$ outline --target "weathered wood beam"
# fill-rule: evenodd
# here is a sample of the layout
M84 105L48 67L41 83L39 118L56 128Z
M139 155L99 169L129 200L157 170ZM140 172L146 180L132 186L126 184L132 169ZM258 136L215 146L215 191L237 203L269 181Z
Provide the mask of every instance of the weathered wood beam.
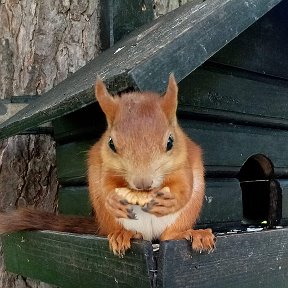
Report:
M273 77L288 79L288 72L287 68L288 62L288 41L286 41L287 29L287 21L288 1L283 1L262 18L254 24L239 37L233 40L210 59L211 61L228 65L242 69L253 71L260 74L269 75Z
M5 263L6 267L9 271L36 279L65 288L92 287L130 287L149 288L153 277L154 265L152 261L152 247L150 242L135 242L131 250L127 252L124 258L113 255L109 249L109 245L107 239L94 236L69 234L65 233L39 232L25 232L11 234L3 237L5 254Z
M120 40L129 33L135 30L135 28L139 27L150 22L154 19L153 0L132 0L134 1L126 0L100 0L101 2L102 23L101 24L102 48L106 49L114 45L118 41Z
M287 287L288 267L288 229L281 229L241 234L227 235L217 237L216 250L211 254L204 253L200 254L190 252L190 248L188 243L184 241L176 241L165 242L161 245L158 263L158 271L157 278L158 288L183 288L188 287L199 288L212 287L267 288L274 287L281 288Z
M206 172L209 177L237 177L241 167L250 156L260 153L266 155L273 162L274 170L276 177L284 178L288 178L288 171L287 167L288 159L288 131L284 130L238 125L227 123L217 123L193 120L193 119L179 117L179 122L188 135L198 143L200 143L204 153ZM86 182L86 168L85 161L87 152L94 141L88 140L82 140L84 141L65 144L57 146L57 168L59 180L62 185L80 185ZM70 158L73 154L73 159Z
M0 126L0 138L4 138L76 110L95 101L93 89L97 74L106 82L111 92L116 92L131 87L142 90L155 90L161 92L166 88L168 74L173 71L178 81L181 80L242 32L282 0L249 0L245 1L231 0L208 0L196 6L193 2L185 5L130 34L127 38L103 53L67 79L46 93L39 99Z
M9 271L39 279L46 282L52 283L64 288L84 287L156 287L160 288L207 287L251 287L256 288L287 287L288 267L288 228L249 233L217 235L216 250L212 253L199 253L191 251L191 245L186 241L166 241L161 243L159 253L152 253L152 246L150 242L133 242L133 248L122 258L116 257L108 249L108 243L107 239L88 235L84 236L72 234L45 232L36 232L14 233L3 237L6 267Z

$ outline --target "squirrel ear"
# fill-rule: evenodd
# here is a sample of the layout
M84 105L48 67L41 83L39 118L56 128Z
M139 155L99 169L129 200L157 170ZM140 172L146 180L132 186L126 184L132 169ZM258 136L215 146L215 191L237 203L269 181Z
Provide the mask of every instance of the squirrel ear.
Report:
M175 123L176 119L176 113L178 101L178 88L176 80L173 73L171 73L169 77L168 86L166 92L162 97L161 102L161 106L168 119L170 123Z
M116 111L117 106L117 102L115 98L108 92L106 87L103 81L97 76L95 87L95 95L98 102L103 112L105 113L108 124L109 125L111 125L114 119Z

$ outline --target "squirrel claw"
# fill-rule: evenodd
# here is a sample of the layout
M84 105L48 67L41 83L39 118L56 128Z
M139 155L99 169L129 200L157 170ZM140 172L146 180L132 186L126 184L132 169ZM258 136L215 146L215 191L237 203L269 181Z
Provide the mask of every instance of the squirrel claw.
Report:
M117 219L123 218L126 219L135 219L136 216L127 200L122 198L115 193L111 193L111 194L107 196L105 206L108 211Z
M127 211L127 215L129 219L137 220L136 214L134 213L132 208L128 208Z
M130 231L124 229L120 229L113 232L108 235L109 245L110 249L112 250L114 254L119 256L120 257L124 257L126 251L131 248L131 240L134 239L140 239L142 238L142 234Z
M173 213L178 210L177 205L177 201L175 197L171 192L169 187L165 186L158 191L156 191L155 190L153 199L148 202L142 209L145 213L146 212L153 214L158 217L167 215Z
M128 205L129 203L126 199L122 199L118 202L120 202L120 204L124 205Z
M209 253L215 250L216 237L213 235L212 230L208 228L208 229L191 230L190 233L190 239L192 243L192 249L201 253L203 251L208 251L208 253Z
M144 205L141 209L145 212L149 212L153 207L153 206L158 204L158 202L154 199L152 199L152 200Z

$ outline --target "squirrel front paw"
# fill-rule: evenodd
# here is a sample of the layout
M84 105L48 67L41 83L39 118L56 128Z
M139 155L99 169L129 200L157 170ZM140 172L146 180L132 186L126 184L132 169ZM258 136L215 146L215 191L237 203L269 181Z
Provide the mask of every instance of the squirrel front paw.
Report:
M171 240L178 240L185 239L192 242L191 243L192 249L201 253L202 251L206 251L210 252L214 250L216 242L216 238L210 228L206 228L208 229L190 229L183 231L176 231L170 230L166 231L160 236L160 240L162 241Z
M173 213L180 209L178 202L173 193L171 193L170 188L166 186L158 190L148 192L131 190L127 188L116 188L115 193L111 193L107 198L106 204L106 208L117 218L123 218L136 219L136 216L133 210L131 205L137 205L141 206L143 211L154 215L158 217L163 216Z
M192 249L201 253L203 251L207 251L209 252L214 250L215 248L216 238L212 232L213 231L209 228L205 229L198 229L196 230L192 229L182 232L182 237L189 241L190 240L192 245Z
M205 229L197 229L199 230L190 229L185 232L184 231L185 237L186 239L191 241L192 243L192 249L196 251L202 252L203 251L207 251L209 252L214 250L215 248L216 238L212 232L213 231L209 228Z
M174 195L173 192L172 194L169 187L164 187L157 191L153 192L153 196L151 200L141 209L144 211L159 217L174 213L178 210L177 200Z
M131 240L134 239L143 239L142 234L124 229L119 229L109 234L108 237L110 249L114 254L119 256L122 257L124 256L126 251L131 248Z
M118 219L122 218L129 219L136 219L136 214L134 213L132 208L129 202L124 198L113 192L109 194L106 198L105 206L111 215ZM120 188L115 188L118 189L122 189Z

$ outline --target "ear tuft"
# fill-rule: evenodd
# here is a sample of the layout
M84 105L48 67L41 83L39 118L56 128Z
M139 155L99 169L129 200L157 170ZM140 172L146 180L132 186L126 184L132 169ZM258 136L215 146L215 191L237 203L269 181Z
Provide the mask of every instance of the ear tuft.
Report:
M176 80L173 73L170 74L166 92L162 97L161 107L166 115L169 122L174 123L175 123L176 119L176 113L178 101L178 88Z
M176 96L176 101L177 99L178 91L178 87L177 82L175 78L174 73L171 73L169 76L168 84L166 94L168 93L172 93L173 95L172 97Z
M107 90L106 86L99 76L97 76L95 87L95 95L98 102L99 102L104 98L102 97L106 97L106 95L110 95L109 94Z
M116 111L117 105L117 104L114 98L107 90L106 86L102 80L97 76L95 87L95 95L98 102L103 112L105 113L108 124L109 125L111 125L114 119Z

